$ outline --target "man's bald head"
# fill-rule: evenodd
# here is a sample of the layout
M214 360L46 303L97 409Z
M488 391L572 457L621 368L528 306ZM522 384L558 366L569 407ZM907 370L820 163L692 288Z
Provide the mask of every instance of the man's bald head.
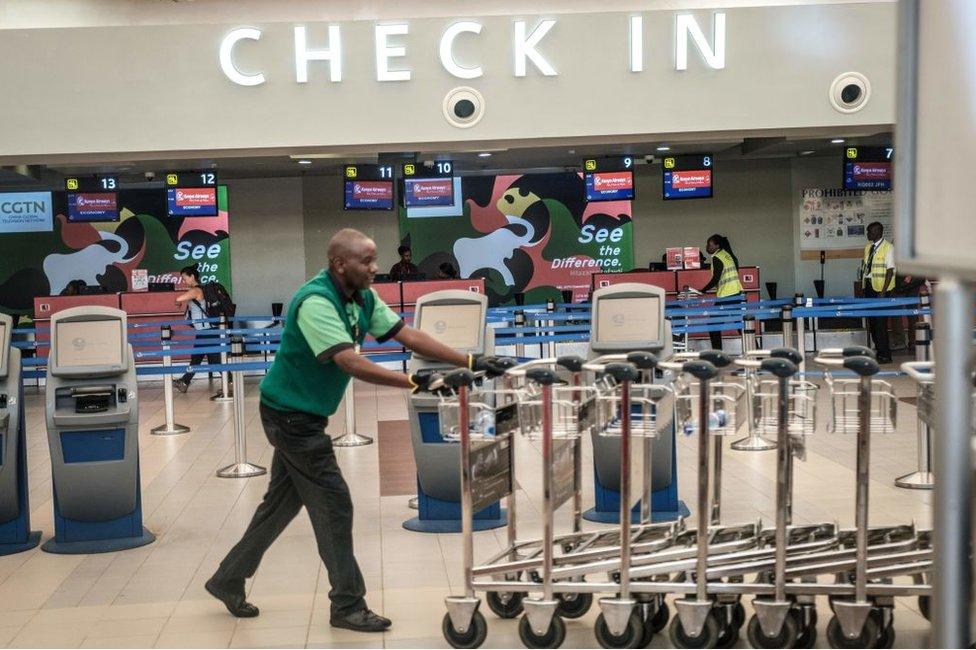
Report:
M351 291L368 289L377 271L377 256L375 243L363 233L354 229L348 228L338 231L331 239L327 248L330 272L339 283L342 289L347 295L351 295Z
M375 247L374 242L362 232L351 228L345 228L335 233L328 243L327 250L327 257L331 268L340 260L347 260L351 257L363 255L370 247Z

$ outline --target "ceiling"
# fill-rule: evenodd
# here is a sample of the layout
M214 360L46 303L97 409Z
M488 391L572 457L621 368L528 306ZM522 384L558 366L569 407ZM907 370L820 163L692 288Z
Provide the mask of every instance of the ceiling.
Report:
M421 151L370 154L365 149L287 151L274 155L246 155L211 157L175 156L137 160L99 160L93 153L91 161L54 162L50 164L0 168L0 187L19 187L45 185L60 187L65 176L101 173L117 175L124 186L144 186L151 180L157 185L166 171L215 169L221 179L284 177L297 177L305 175L338 175L343 165L349 163L391 163L448 159L454 161L455 172L462 175L506 171L577 169L584 158L615 155L634 155L638 164L654 164L664 155L688 153L712 153L717 162L807 156L839 156L845 144L871 145L891 144L891 130L868 129L853 133L821 132L792 135L748 137L732 136L705 137L701 134L683 134L674 138L625 144L618 143L568 142L543 146L523 146L487 145L477 148L470 143L455 143ZM846 138L844 144L831 144L834 137ZM156 174L154 179L147 179L146 173ZM667 152L659 151L662 146L671 147ZM308 160L311 164L299 164L300 160Z

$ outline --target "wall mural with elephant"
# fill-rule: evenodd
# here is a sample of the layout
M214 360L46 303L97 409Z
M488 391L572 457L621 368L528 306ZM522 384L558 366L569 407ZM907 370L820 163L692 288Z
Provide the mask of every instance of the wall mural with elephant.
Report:
M132 269L147 269L150 282L179 282L179 268L198 263L202 281L215 280L231 288L227 187L220 186L217 193L218 215L211 217L168 217L166 190L150 189L120 190L117 201L120 219L115 222L68 222L65 192L54 192L52 229L41 232L0 232L0 312L31 315L35 296L59 295L71 280L84 280L87 285L98 285L109 293L129 290Z
M634 260L630 201L586 202L583 177L577 172L537 174L462 177L463 215L450 217L409 217L401 206L399 213L400 234L404 244L411 246L414 261L429 278L434 278L440 265L449 261L463 278L484 277L491 305L513 303L515 294L523 291L527 304L543 302L550 297L561 300L560 290L572 290L576 301L583 300L590 287L590 275L595 272L631 271Z

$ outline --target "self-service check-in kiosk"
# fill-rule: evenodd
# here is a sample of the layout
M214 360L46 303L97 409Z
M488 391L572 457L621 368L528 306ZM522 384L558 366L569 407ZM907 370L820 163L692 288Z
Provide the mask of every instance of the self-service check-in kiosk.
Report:
M663 359L672 355L672 339L670 323L665 318L665 289L641 283L621 283L595 290L592 299L590 342L590 357L596 357L604 354L649 351ZM651 483L652 490L651 513L655 521L674 519L689 514L686 506L678 500L674 423L670 425L650 443L652 460ZM619 521L620 437L599 436L595 431L592 436L595 484L595 506L582 515L588 520L606 523ZM634 510L635 517L639 517L639 503Z
M43 550L55 553L95 553L122 550L151 543L156 537L142 526L138 433L138 393L132 349L127 340L127 321L125 311L106 307L76 307L55 314L51 320L51 343L46 390L47 427L53 475L55 536L42 546Z
M24 407L22 399L21 360L19 349L11 347L11 338L13 326L12 317L0 313L0 556L24 551L36 547L40 540L41 531L31 531L29 514Z
M408 413L411 429L411 438L417 469L418 497L418 516L403 523L405 529L421 532L461 532L460 484L460 453L458 444L447 442L441 437L437 395L417 394L408 396ZM494 342L492 330L486 327L487 296L474 292L461 290L443 290L419 297L415 307L414 327L432 336L442 343L463 353L485 354L493 352ZM506 523L505 513L496 501L474 515L474 530L483 530L499 527ZM424 369L447 370L452 368L440 362L426 359L415 353L409 363L408 372L413 373Z

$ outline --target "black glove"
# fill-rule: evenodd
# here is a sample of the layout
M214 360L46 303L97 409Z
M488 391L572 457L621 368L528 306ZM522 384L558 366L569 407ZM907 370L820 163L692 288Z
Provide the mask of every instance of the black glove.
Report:
M436 392L444 388L443 379L442 375L436 372L429 370L422 370L408 376L408 378L412 386L411 394L416 394L422 392Z
M470 354L469 359L468 369L474 372L479 372L483 371L488 378L494 378L503 375L510 368L518 363L513 359L509 357L499 357L492 355Z

